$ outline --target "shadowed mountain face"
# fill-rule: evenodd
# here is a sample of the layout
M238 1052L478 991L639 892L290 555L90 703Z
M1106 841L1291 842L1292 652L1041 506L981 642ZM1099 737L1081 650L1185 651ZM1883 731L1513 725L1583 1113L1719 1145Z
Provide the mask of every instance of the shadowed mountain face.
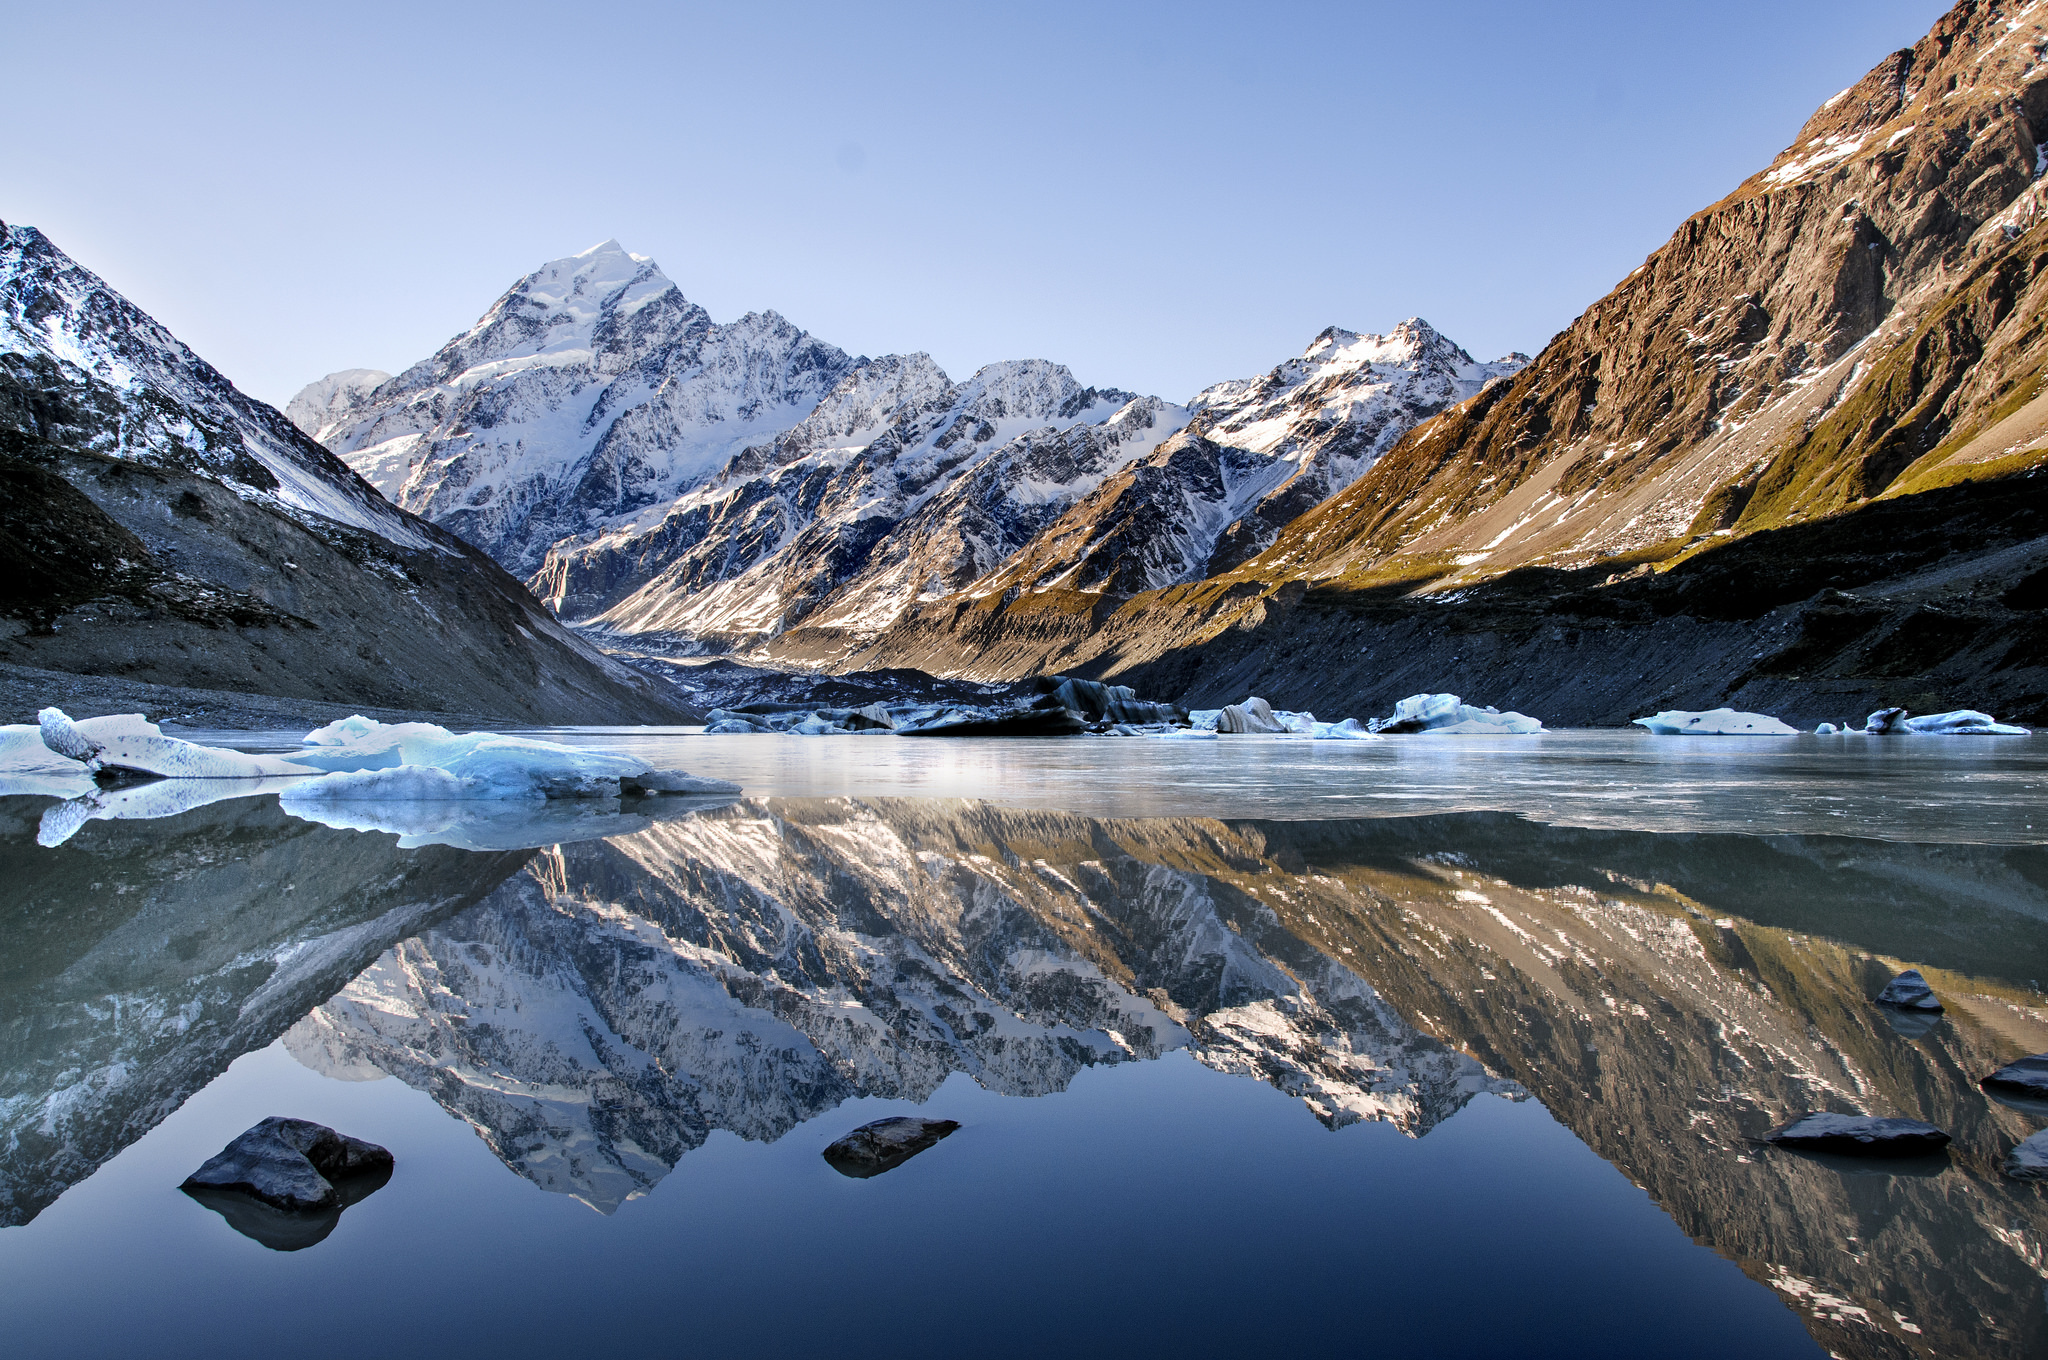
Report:
M8 885L0 910L0 1226L23 1223L179 1107L242 1054L263 1047L399 940L482 897L523 863L530 851L482 855L442 848L402 853L390 837L335 830L290 818L271 798L240 799L157 822L96 822L54 850L35 844L35 829L47 799L0 798L0 880Z
M769 1141L856 1094L926 1099L952 1071L1019 1096L1060 1091L1082 1066L1147 1058L1183 1046L1206 1065L1273 1083L1330 1127L1376 1118L1421 1137L1479 1093L1530 1094L1649 1193L1687 1230L1775 1289L1842 1356L2028 1352L2046 1337L2041 1296L2048 1213L2037 1190L2000 1175L2003 1154L2041 1120L1983 1097L1974 1078L2048 1042L2048 1010L2026 979L2047 970L2048 867L2034 848L1899 845L1822 837L1667 836L1553 829L1494 814L1333 823L1114 821L925 801L767 800L544 853L482 903L395 947L286 1038L311 1066L396 1073L469 1121L519 1174L608 1211L654 1184L716 1127ZM1956 1136L1946 1163L1873 1174L1757 1148L1748 1140L1809 1108L1925 1117ZM1918 1038L1899 1032L1869 998L1906 961L1925 967L1950 1012Z

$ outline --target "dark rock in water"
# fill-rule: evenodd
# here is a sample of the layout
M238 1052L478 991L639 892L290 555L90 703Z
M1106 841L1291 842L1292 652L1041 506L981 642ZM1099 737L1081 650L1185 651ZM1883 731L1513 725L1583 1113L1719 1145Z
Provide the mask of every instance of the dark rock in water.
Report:
M1882 990L1877 998L1879 1004L1915 1011L1941 1012L1944 1008L1918 970L1910 969L1899 974Z
M1989 1090L2048 1099L2048 1053L2025 1057L2003 1067L1983 1079L1980 1085Z
M682 770L651 770L638 775L621 777L620 783L621 793L628 796L656 794L686 794L693 795L736 794L742 791L741 786L732 782L691 774Z
M2005 1174L2016 1179L2031 1180L2048 1180L2048 1129L2034 1134L2016 1146L2009 1155L2004 1165Z
M1767 1134L1763 1141L1796 1150L1870 1157L1913 1157L1939 1152L1951 1142L1949 1134L1917 1120L1830 1113L1807 1114Z
M272 1116L246 1131L186 1180L181 1188L190 1191L236 1191L283 1210L340 1209L346 1201L337 1181L376 1172L389 1173L394 1161L388 1150L308 1121Z
M823 1153L824 1158L841 1174L853 1178L869 1178L893 1169L948 1136L960 1127L957 1121L898 1116L881 1119L860 1127L828 1146Z
M1008 736L1069 736L1089 732L1089 722L1064 706L1046 709L1029 708L986 715L947 714L929 722L899 729L901 736L943 736L972 737Z
M186 1185L185 1194L222 1216L230 1228L268 1248L280 1251L297 1251L316 1245L333 1232L346 1208L365 1199L389 1182L391 1169L388 1165L352 1175L343 1175L335 1184L342 1201L324 1209L290 1210L275 1207L240 1190L225 1190Z

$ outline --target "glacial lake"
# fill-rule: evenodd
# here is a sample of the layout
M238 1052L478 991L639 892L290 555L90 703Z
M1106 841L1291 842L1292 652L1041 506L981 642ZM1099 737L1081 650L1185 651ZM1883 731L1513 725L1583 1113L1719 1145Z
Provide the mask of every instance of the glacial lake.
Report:
M2048 1123L2048 1110L1991 1099L1976 1079L2048 1041L2048 738L1659 739L1607 731L1515 738L954 741L574 731L535 734L626 750L746 785L739 799L646 800L390 832L301 821L255 790L154 817L147 799L115 800L38 844L54 799L0 795L0 1336L15 1356L706 1355L1238 1356L1271 1352L1420 1356L2022 1356L2048 1354L2048 1187L2003 1176L2006 1151ZM266 1115L314 1119L394 1152L390 1182L317 1223L224 1212L177 1189L197 1166ZM1905 1163L1834 1162L1756 1145L1757 1135L1811 1108L1922 1117L1954 1135L1947 1155ZM847 1178L819 1154L866 1121L900 1113L959 1121L959 1131L881 1176ZM1902 967L1920 967L1949 1009L1930 1023L1870 1001ZM233 735L244 750L288 749L297 734Z

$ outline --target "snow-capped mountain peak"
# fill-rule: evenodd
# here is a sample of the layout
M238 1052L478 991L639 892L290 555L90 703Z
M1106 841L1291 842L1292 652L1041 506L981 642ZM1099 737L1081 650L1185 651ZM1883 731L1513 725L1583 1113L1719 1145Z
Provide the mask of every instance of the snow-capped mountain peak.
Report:
M803 332L775 312L755 312L722 326L684 296L653 260L609 241L547 264L522 278L468 329L322 429L322 440L397 503L456 530L517 571L530 572L556 539L604 533L700 485L742 449L772 441L805 419L848 373L864 362Z

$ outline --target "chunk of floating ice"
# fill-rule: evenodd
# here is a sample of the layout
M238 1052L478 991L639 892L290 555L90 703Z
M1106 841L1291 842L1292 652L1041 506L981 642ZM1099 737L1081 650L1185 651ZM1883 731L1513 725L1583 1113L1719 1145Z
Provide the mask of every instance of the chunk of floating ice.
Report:
M2001 723L1985 713L1973 710L1959 710L1940 714L1904 718L1903 727L1912 733L1951 735L2030 735L2030 729L2016 725Z
M45 743L40 725L21 724L0 726L0 773L43 771L77 771L78 760L55 751Z
M1359 724L1355 718L1348 718L1336 723L1321 722L1314 725L1313 736L1320 740L1379 740L1378 736Z
M1798 735L1795 729L1773 717L1723 707L1703 712L1667 710L1648 717L1635 719L1634 723L1657 735Z
M73 721L58 708L48 707L38 714L41 739L49 751L82 763L89 770L113 769L185 779L240 779L315 773L311 767L274 757L210 747L162 735L157 726L140 715L118 715Z
M1492 707L1477 707L1464 703L1459 695L1445 693L1413 695L1398 701L1392 716L1369 723L1370 732L1391 734L1472 735L1523 735L1544 733L1541 721L1516 712L1502 712Z
M307 746L294 759L326 775L290 791L297 802L368 801L520 800L608 797L622 793L737 794L739 786L674 770L657 771L643 758L486 731L458 735L430 723L381 724L357 715L306 734Z

